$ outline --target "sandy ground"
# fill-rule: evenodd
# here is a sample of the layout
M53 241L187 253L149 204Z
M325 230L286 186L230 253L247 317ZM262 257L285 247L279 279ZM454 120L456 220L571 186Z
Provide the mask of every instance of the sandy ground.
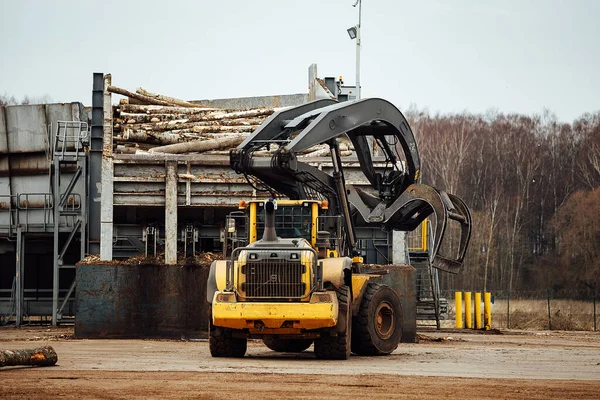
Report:
M600 399L600 334L579 332L504 332L496 335L450 330L420 330L421 341L417 344L402 344L392 355L384 357L352 357L346 361L317 361L311 350L300 354L274 353L258 342L251 341L245 359L217 359L210 357L207 341L119 340L75 340L69 328L1 328L0 333L0 349L29 348L47 344L53 346L59 355L58 366L45 368L7 367L0 369L0 398L132 398L184 399L189 398L252 398L269 399L292 398L428 398L439 397L451 399L477 398L546 399L554 398L575 399Z

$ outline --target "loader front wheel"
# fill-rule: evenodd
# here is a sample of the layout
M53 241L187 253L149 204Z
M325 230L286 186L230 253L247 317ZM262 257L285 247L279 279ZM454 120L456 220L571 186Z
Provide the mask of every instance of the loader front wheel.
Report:
M277 352L302 352L310 347L313 343L313 339L282 339L276 336L266 336L263 340L264 344L270 349Z
M350 356L351 350L351 333L352 327L351 298L351 293L348 286L344 285L335 289L337 295L339 311L338 316L338 322L335 328L330 331L323 332L319 338L314 341L314 351L317 359L345 360Z
M389 354L396 349L402 335L402 316L400 299L394 290L390 286L374 283L369 283L360 306L358 314L353 319L352 352L358 355L366 355L370 356L379 355L385 355Z
M210 322L210 331L209 346L212 357L232 357L239 358L245 355L247 348L247 338L241 338L233 337L234 330L232 329L215 326Z

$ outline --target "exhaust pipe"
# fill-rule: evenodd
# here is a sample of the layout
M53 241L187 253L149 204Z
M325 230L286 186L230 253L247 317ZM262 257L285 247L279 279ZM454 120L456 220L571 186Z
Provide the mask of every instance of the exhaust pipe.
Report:
M277 207L277 201L274 199L270 199L265 202L265 227L262 239L263 242L277 242L278 240L275 229L275 211Z

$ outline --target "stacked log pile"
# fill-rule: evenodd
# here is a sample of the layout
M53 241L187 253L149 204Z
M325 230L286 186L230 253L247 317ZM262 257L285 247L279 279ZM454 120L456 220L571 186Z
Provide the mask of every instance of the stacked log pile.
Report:
M119 94L126 97L113 107L113 116L114 152L130 154L151 153L163 153L174 154L187 153L228 154L230 149L235 148L276 110L272 108L260 108L240 110L207 107L203 105L153 93L139 87L135 93L110 85L107 90L112 93ZM329 146L319 145L306 150L301 156L310 157L320 157L329 155ZM343 156L352 155L350 143L346 142L339 145ZM257 152L258 156L268 156L276 150L277 145L272 145L268 148Z

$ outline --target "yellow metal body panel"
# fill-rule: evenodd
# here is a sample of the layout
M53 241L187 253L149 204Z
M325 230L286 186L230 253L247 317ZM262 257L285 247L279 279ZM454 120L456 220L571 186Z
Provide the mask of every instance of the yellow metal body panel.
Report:
M326 253L327 258L338 258L339 256L339 254L337 250L333 249L328 249Z
M256 321L261 321L266 329L277 329L277 333L282 333L280 327L287 321L293 321L293 329L316 329L336 326L338 318L338 305L336 297L332 296L333 302L325 303L313 303L299 302L295 303L279 302L261 302L225 303L216 301L218 291L213 299L212 310L213 325L218 326L239 329L254 329Z
M218 260L214 262L216 262L215 271L215 278L217 286L217 289L221 291L225 289L226 287L226 267L227 261L223 260Z
M257 239L257 222L256 224L257 216L257 203L252 201L249 205L249 216L250 232L249 243L254 243Z
M374 276L357 274L352 274L352 286L353 302L357 300L357 299L361 299L365 289L368 281Z

